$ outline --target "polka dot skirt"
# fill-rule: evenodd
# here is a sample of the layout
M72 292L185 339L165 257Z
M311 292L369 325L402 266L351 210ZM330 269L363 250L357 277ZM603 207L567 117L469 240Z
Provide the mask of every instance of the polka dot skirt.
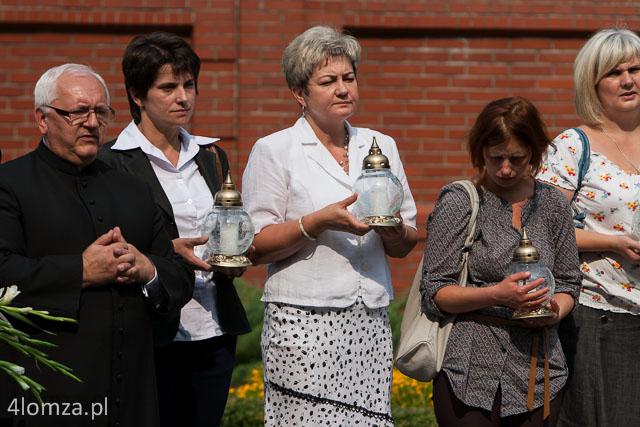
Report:
M359 297L354 305L342 309L294 306L276 303L266 303L262 339L262 354L264 366L265 416L265 426L392 426L390 403L392 372L392 340L387 308L368 309Z

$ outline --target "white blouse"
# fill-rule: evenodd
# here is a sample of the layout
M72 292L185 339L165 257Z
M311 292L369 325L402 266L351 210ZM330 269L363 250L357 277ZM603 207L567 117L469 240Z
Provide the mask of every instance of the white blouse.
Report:
M180 129L182 144L177 166L174 167L161 150L155 146L143 135L133 121L122 131L111 150L127 150L139 148L145 153L171 205L180 238L201 237L200 227L205 215L213 205L213 196L198 168L194 158L202 145L211 144L219 139L189 135L184 129ZM196 270L193 298L182 308L179 327L174 341L190 341L201 340L225 334L220 326L216 309L216 285L212 278L212 273ZM202 259L209 255L205 245L194 246L194 254Z
M258 140L252 149L243 177L242 187L244 207L251 217L258 233L267 226L292 221L353 195L352 187L360 174L362 161L368 153L374 136L384 155L388 157L392 171L400 181L404 189L404 199L400 212L405 223L415 229L417 212L395 142L391 137L366 128L354 128L347 124L350 137L349 146L349 160L350 168L348 176L319 140L305 118L301 117L293 126ZM268 272L262 301L310 306L341 307L351 306L360 295L369 308L385 307L393 297L393 293L388 263L381 238L373 231L361 237L346 232L325 231L314 241L310 241L300 250L286 259L268 265Z
M621 169L601 154L591 150L590 163L575 203L581 212L586 212L585 230L610 235L622 235L633 236L632 224L634 214L638 211L640 195L640 175L635 175ZM640 314L640 270L638 265L633 265L622 256L611 252L581 252L580 257L583 277L580 303L589 307L623 313ZM576 130L568 129L557 136L548 150L537 179L575 192L577 184L578 165L582 152L582 145Z

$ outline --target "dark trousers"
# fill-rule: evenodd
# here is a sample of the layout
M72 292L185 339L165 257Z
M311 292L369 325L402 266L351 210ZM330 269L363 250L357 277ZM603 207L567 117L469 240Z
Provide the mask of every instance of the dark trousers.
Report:
M224 335L200 341L173 342L167 346L155 349L155 359L161 427L219 426L225 409L235 358L236 336Z
M569 369L569 380L565 390L564 398L558 426L565 427L636 427L640 425L640 406L637 401L640 394L640 370L638 361L640 350L640 316L623 313L615 313L579 305L573 313L565 318L560 325L559 334Z
M543 407L536 408L533 411L501 418L500 414L501 402L501 389L499 388L491 411L466 405L455 396L445 372L440 372L433 382L434 409L439 427L552 427L556 425L562 401L562 390L550 403L550 416L544 421Z

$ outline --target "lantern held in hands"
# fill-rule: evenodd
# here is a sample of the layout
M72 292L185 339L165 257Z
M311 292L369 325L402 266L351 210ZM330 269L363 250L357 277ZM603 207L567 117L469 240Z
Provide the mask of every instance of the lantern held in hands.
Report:
M250 217L243 209L241 194L236 190L229 173L226 178L221 190L214 195L214 206L206 215L200 228L203 236L209 236L206 246L211 253L205 261L211 265L227 267L242 267L251 265L251 261L244 254L248 249L253 241L254 235L254 227Z
M372 226L398 226L402 225L402 219L395 216L400 209L404 196L402 185L398 179L390 170L388 158L383 155L374 137L369 153L363 160L362 172L354 184L353 190L359 196L354 204L354 214L362 223Z
M553 313L546 307L555 291L555 280L550 270L540 262L540 254L537 248L533 246L531 241L527 236L526 231L523 226L523 235L520 241L520 245L514 252L513 258L507 274L510 275L519 272L525 272L527 271L531 273L529 279L520 281L518 285L524 285L529 282L536 280L540 278L544 278L544 282L533 290L531 292L539 290L545 287L549 288L546 300L542 303L541 307L533 310L515 310L511 319L517 319L547 317L553 317Z

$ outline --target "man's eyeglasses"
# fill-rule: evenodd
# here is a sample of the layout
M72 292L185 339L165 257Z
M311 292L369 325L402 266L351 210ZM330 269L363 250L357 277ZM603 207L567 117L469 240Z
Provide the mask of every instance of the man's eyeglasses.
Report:
M89 119L91 112L95 113L97 119L100 124L105 125L112 121L115 116L115 112L111 107L88 109L81 109L72 111L68 111L48 105L41 105L52 109L59 115L65 117L69 120L71 126L79 125L84 123Z

